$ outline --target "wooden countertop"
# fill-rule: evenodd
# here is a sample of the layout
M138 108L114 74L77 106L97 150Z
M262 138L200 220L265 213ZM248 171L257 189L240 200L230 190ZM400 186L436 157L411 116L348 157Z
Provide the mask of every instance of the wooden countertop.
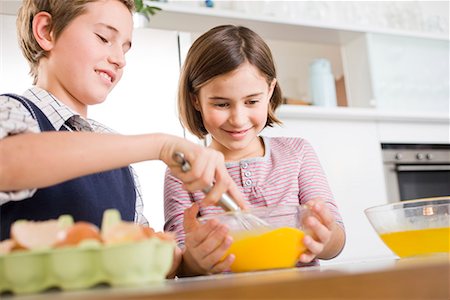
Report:
M434 257L404 259L398 260L388 259L294 269L276 270L235 274L224 274L186 278L167 281L139 287L119 288L111 288L102 286L87 290L68 292L52 291L35 295L11 297L11 299L43 300L62 299L207 299L279 299L287 298L306 299L324 298L329 299L439 299L450 300L450 255L439 255Z

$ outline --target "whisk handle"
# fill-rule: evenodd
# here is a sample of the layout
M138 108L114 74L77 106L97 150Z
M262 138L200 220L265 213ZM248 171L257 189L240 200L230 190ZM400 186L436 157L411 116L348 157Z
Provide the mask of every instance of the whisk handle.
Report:
M218 204L221 207L226 211L240 211L241 209L228 193L224 193L219 200ZM183 153L179 152L175 152L173 155L173 159L180 165L183 172L188 172L191 168L190 164L189 163L185 158ZM202 190L205 194L209 192L211 188L212 187L209 187Z

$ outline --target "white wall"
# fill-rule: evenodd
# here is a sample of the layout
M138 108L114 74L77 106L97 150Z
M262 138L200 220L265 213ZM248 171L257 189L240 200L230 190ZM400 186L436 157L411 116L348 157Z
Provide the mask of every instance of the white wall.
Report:
M26 60L22 55L17 42L15 22L15 17L2 15L0 13L0 93L12 92L17 93L21 93L32 84L32 77L28 76L29 68Z

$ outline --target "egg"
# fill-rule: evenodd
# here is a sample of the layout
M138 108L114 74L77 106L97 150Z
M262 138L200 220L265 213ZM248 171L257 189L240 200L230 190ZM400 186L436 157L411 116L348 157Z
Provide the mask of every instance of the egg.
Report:
M101 239L99 230L97 226L93 224L86 222L82 221L78 221L72 226L63 231L60 231L58 235L58 240L57 247L70 246L74 246L78 245L81 241L88 240L88 239L93 240L100 241Z

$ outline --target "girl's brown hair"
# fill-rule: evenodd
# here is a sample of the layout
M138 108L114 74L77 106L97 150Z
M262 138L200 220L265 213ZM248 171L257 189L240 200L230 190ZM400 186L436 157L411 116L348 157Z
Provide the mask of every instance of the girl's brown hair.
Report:
M269 86L276 77L276 71L271 52L268 46L260 36L253 31L245 27L230 25L223 25L211 29L198 38L189 49L180 77L178 96L178 106L180 119L184 127L197 137L203 139L208 133L204 126L201 114L194 106L196 97L201 87L217 76L227 73L236 69L242 64L247 61L258 69L266 79ZM277 81L270 102L266 126L272 127L274 123L282 123L275 115L275 110L282 102L282 97L281 90Z
M85 12L87 3L99 1L100 0L72 0L68 1L60 0L24 0L18 12L18 16L16 22L19 44L25 57L28 61L30 66L30 73L34 80L33 85L37 82L38 75L37 71L40 59L46 56L47 52L40 47L34 37L32 26L34 16L38 13L42 11L49 13L52 17L49 32L53 33L55 39L58 39L65 27L75 18ZM134 0L117 0L124 4L132 14L135 9Z

